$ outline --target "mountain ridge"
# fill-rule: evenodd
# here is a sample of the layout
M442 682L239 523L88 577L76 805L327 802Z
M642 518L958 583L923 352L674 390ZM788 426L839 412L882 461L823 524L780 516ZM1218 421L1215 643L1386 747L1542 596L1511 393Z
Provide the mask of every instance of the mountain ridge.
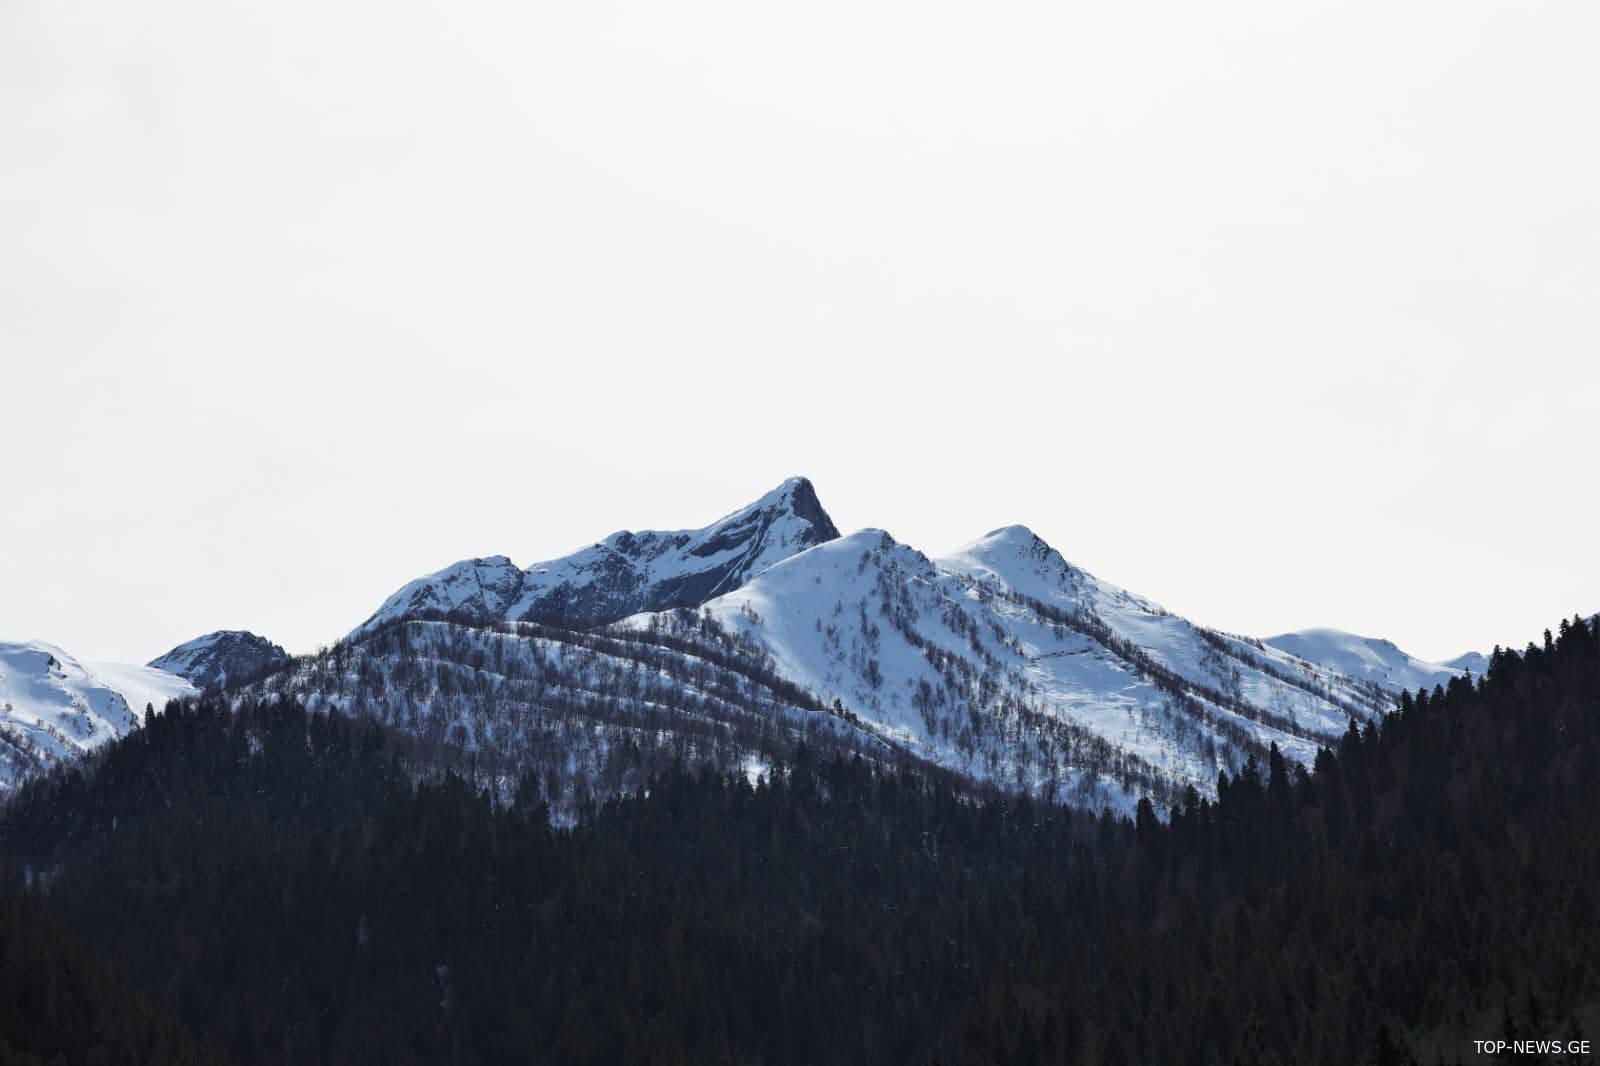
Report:
M1130 785L1143 778L1207 788L1221 768L1234 769L1275 744L1298 760L1309 761L1320 744L1342 733L1351 717L1368 719L1391 705L1390 694L1254 642L1206 629L1073 566L1026 526L1000 527L945 559L933 560L878 529L861 530L772 566L742 588L705 604L703 610L729 629L765 647L785 673L825 700L833 700L940 764L1048 795L1097 786L1103 754L1082 747L1079 729L1107 742L1123 757L1117 772Z
M1076 566L1026 525L1004 525L937 560L873 526L841 536L806 479L793 477L759 499L698 530L617 534L559 560L520 569L505 555L468 560L405 585L340 644L362 656L364 672L394 679L377 689L310 663L269 690L324 705L318 684L336 701L381 700L384 721L413 721L430 736L455 737L478 752L531 751L526 732L555 728L595 755L589 774L617 783L604 751L642 741L632 722L651 721L650 729L700 728L666 714L658 683L680 684L694 707L698 659L738 653L807 696L767 705L780 717L825 710L908 755L972 778L1087 805L1128 808L1140 794L1169 798L1190 785L1209 793L1219 771L1236 772L1251 758L1264 760L1272 747L1308 764L1320 746L1389 709L1414 678L1404 672L1345 669L1266 641L1208 629ZM747 746L712 744L719 761L782 757L750 719L721 709L713 714ZM654 706L626 694L639 688L627 642L671 633L675 655L652 657ZM557 685L539 698L517 678L531 671ZM598 658L573 654L597 639L614 642ZM373 635L403 625L403 638L373 646ZM1372 642L1403 664L1420 663L1386 642ZM434 678L409 661L420 654L436 665ZM1455 674L1428 663L1430 681Z
M694 606L740 584L774 562L839 535L807 478L793 476L755 501L701 528L667 531L621 531L566 556L520 568L504 555L465 560L408 583L389 597L377 611L344 639L348 639L400 618L457 615L477 621L537 621L586 626L605 624L633 614Z
M1278 751L1305 764L1355 722L1367 722L1395 706L1401 692L1448 681L1458 672L1408 656L1390 642L1320 629L1259 640L1208 628L1074 565L1031 528L1002 525L942 558L932 558L877 527L841 535L806 478L790 478L752 502L699 529L618 533L559 559L522 568L503 555L465 560L407 583L331 649L298 659L253 633L221 630L185 643L152 661L148 681L163 685L161 667L237 700L293 698L316 710L364 711L431 744L453 747L512 776L532 770L559 778L572 811L592 797L627 790L671 762L746 770L787 758L800 742L887 760L914 759L973 780L1087 806L1129 810L1141 795L1169 802L1188 787L1213 792L1217 776Z

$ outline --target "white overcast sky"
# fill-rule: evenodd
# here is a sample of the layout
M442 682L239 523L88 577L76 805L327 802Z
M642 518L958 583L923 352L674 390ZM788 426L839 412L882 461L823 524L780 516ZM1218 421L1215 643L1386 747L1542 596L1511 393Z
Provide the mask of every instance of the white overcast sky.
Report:
M404 581L462 557L501 552L526 565L622 529L700 525L803 472L843 529L877 525L934 556L1006 523L1027 523L1073 561L1201 622L1258 635L1323 624L1389 637L1426 658L1527 640L1565 614L1600 610L1600 4L1592 2L946 2L662 3L363 0L0 0L0 637L50 639L81 658L144 660L203 630L250 627L302 652L340 636Z

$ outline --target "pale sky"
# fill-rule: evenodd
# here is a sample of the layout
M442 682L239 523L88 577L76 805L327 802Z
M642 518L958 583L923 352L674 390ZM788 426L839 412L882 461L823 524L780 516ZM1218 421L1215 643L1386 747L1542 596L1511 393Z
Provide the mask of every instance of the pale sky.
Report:
M1425 658L1526 641L1565 614L1600 610L1600 2L1287 3L596 2L353 0L0 0L0 637L48 639L82 659L145 660L204 630L249 627L301 652L339 637L404 581L463 557L503 552L526 566L624 529L701 525L803 472L843 530L875 525L933 556L1013 521L1027 524L1076 563L1198 621L1257 636L1321 624L1387 637Z

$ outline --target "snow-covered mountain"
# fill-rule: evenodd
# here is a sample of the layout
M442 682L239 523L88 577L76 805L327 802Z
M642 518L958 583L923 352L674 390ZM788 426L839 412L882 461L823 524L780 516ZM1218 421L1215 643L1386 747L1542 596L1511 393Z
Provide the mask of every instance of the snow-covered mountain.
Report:
M1392 692L1430 690L1460 674L1464 668L1453 663L1441 664L1424 661L1408 654L1388 640L1361 636L1333 628L1314 628L1267 637L1265 643L1306 661L1317 664L1353 678L1368 680Z
M1142 794L1168 801L1191 783L1203 791L1272 745L1303 761L1349 726L1392 707L1397 691L1447 679L1454 671L1413 659L1387 643L1318 630L1262 641L1207 629L1087 573L1023 526L1006 526L937 561L875 529L840 537L808 481L796 478L703 530L620 534L562 559L522 569L503 557L467 561L407 584L335 648L247 688L251 695L293 694L317 706L364 707L432 742L460 745L489 760L568 777L574 790L607 790L668 756L728 765L780 757L799 738L933 764L972 778L1086 804L1128 806ZM706 670L725 671L710 689Z
M161 709L169 699L195 695L197 690L183 679L152 668L114 664L84 665L56 646L38 642L0 642L0 792L9 791L25 776L64 759L75 757L135 728L146 705Z
M451 616L476 621L539 621L571 625L597 625L638 613L694 606L737 587L770 565L806 549L837 538L838 533L806 478L791 478L752 504L700 529L663 532L620 532L568 556L520 569L505 555L466 560L406 584L350 635L356 636L403 618Z
M179 645L149 663L148 667L184 678L200 689L246 683L287 664L290 658L281 646L248 631L223 630L210 633Z
M1445 661L1442 665L1453 670L1470 673L1474 678L1482 678L1487 671L1489 664L1489 657L1483 653L1474 651L1466 653Z

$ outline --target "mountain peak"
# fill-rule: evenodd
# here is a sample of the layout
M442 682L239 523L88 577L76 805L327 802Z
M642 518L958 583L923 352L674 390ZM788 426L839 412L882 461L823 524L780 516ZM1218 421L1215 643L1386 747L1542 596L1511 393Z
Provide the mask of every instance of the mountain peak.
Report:
M903 545L884 529L876 527L865 527L838 538L839 546L851 550L864 550L878 552L892 551L897 548L904 548L909 551L913 549Z
M1043 555L1052 550L1046 541L1027 526L1019 524L1011 524L991 531L977 542L997 548L1008 547L1033 555Z
M995 529L957 550L945 563L955 569L977 576L986 572L1011 584L1016 582L1020 567L1037 578L1046 578L1053 584L1075 572L1069 563L1043 539L1028 527L1020 524L1013 524Z
M817 544L840 537L838 530L822 506L811 481L803 476L795 476L787 479L752 503L725 516L705 529L707 533L731 524L736 524L754 515L767 514L792 517L808 527Z
M774 505L800 495L809 495L815 500L815 491L812 482L806 477L797 475L785 479L774 488L765 493L745 509L757 508Z
M780 487L791 511L800 517L812 523L824 540L836 538L839 534L829 515L823 508L811 481L803 476L787 479Z
M283 648L252 632L240 630L219 630L180 644L149 663L150 667L184 678L199 688L245 683L288 663L289 657Z

